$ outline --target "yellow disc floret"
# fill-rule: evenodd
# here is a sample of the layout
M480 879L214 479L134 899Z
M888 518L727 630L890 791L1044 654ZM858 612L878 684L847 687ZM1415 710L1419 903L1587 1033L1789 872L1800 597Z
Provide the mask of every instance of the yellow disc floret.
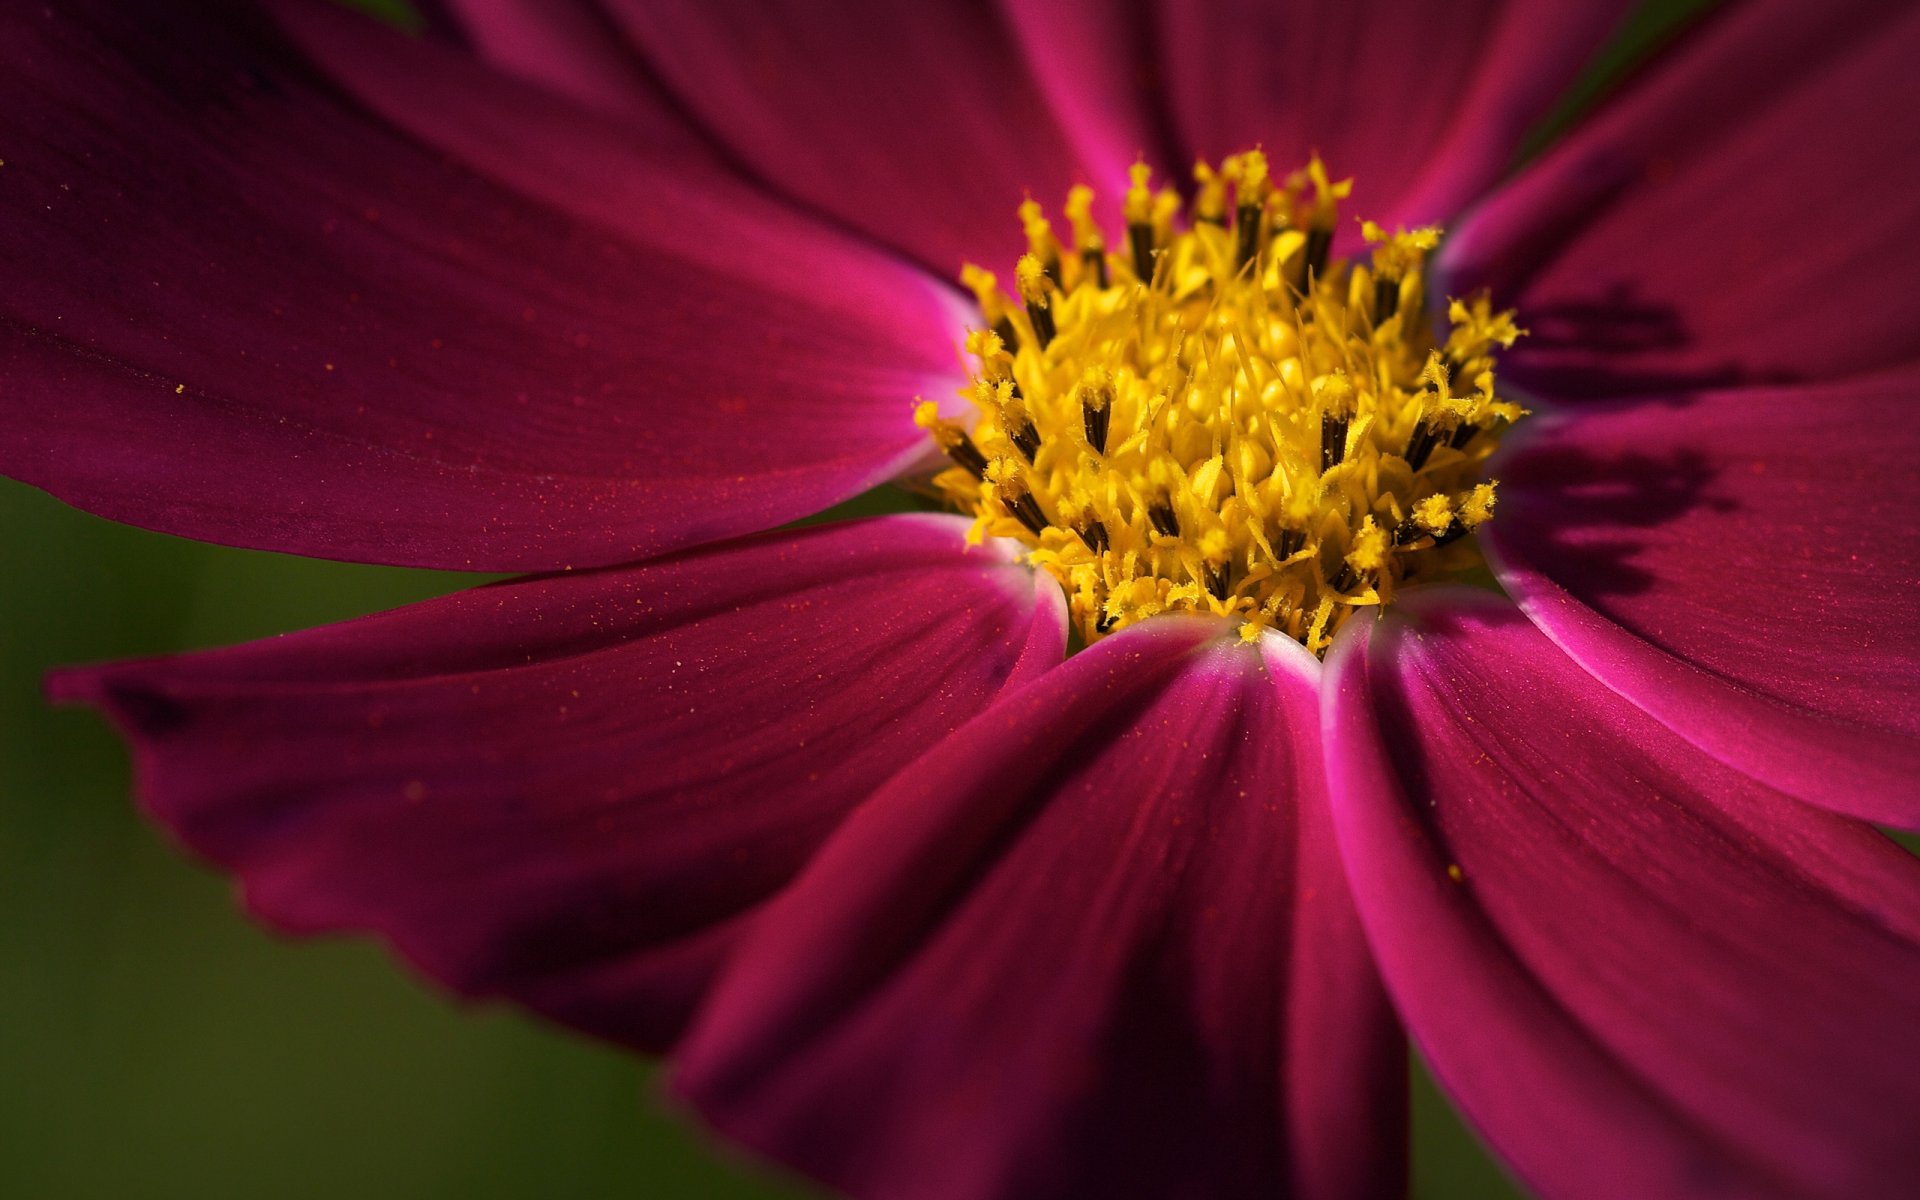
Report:
M1481 296L1450 302L1447 333L1438 345L1423 300L1425 262L1441 231L1363 229L1373 248L1370 265L1331 258L1339 205L1351 181L1333 181L1317 158L1277 185L1264 155L1254 151L1198 168L1195 220L1180 229L1178 194L1151 188L1149 168L1137 164L1125 202L1126 238L1112 247L1092 217L1092 192L1076 187L1065 208L1074 243L1068 255L1034 201L1020 206L1030 251L1015 267L1016 304L987 273L969 265L963 278L979 298L986 327L966 339L976 372L964 394L978 413L970 431L924 403L915 416L956 465L934 481L958 507L976 516L973 535L1014 537L1064 587L1078 629L1088 641L1160 612L1207 612L1240 622L1244 637L1276 629L1320 653L1356 608L1391 602L1396 589L1479 565L1471 533L1492 516L1496 488L1481 472L1501 433L1525 411L1496 393L1493 356L1524 332Z

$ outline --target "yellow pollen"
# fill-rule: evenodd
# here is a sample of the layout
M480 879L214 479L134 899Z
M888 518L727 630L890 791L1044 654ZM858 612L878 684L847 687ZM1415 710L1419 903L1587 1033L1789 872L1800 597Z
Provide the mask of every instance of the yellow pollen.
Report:
M1368 264L1331 258L1339 206L1352 181L1333 181L1317 157L1277 185L1258 149L1193 171L1198 190L1192 222L1181 227L1177 194L1152 188L1149 167L1137 163L1123 207L1127 237L1111 244L1092 217L1092 191L1077 186L1065 204L1074 250L1067 255L1035 201L1019 206L1030 249L1015 266L1016 304L989 273L969 264L961 277L978 298L986 327L967 336L974 377L962 393L977 413L970 430L922 402L915 418L956 465L935 477L940 491L975 520L971 536L1012 538L1064 588L1076 626L1087 642L1161 612L1207 612L1235 621L1248 640L1274 629L1320 653L1356 609L1390 603L1398 589L1479 566L1472 531L1492 517L1496 485L1481 470L1505 429L1526 411L1496 393L1494 356L1524 332L1480 295L1449 302L1445 337L1436 345L1422 278L1441 231L1362 229L1373 250Z

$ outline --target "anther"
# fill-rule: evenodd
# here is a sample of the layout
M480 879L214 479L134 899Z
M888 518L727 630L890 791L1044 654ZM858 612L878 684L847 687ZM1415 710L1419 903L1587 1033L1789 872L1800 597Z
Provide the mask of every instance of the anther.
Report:
M1325 273L1334 234L1333 230L1316 226L1308 231L1304 252L1303 292Z
M990 473L990 477L995 486L1004 509L1037 537L1047 528L1048 522L1033 495L1010 460L1002 459L995 463Z
M1345 458L1349 427L1358 402L1354 386L1344 371L1337 370L1313 382L1313 395L1322 412L1320 430L1321 470L1323 474Z
M1096 619L1094 627L1097 633L1104 634L1111 632L1118 623L1118 618L1109 614L1103 609Z
M1324 413L1321 422L1321 470L1323 474L1344 459L1350 421L1348 417L1331 413Z
M1016 268L1016 283L1034 330L1039 348L1044 351L1056 336L1056 327L1050 305L1050 294L1053 283L1037 258L1030 254L1021 257Z
M1150 522L1155 530L1165 536L1176 538L1180 536L1180 527L1177 516L1169 500L1164 498L1148 507L1147 514Z
M1349 592L1360 582L1351 564L1343 561L1340 571L1329 581L1329 585L1332 590L1344 593Z
M1424 466L1436 444L1438 439L1428 418L1422 416L1416 423L1410 436L1404 458L1416 472Z
M1111 417L1111 396L1105 384L1095 383L1084 388L1082 394L1082 413L1084 430L1088 444L1098 454L1105 455L1109 433Z
M1362 225L1363 238L1376 246L1372 256L1375 282L1374 297L1374 323L1378 328L1399 311L1401 285L1411 272L1418 270L1426 254L1438 244L1440 230L1436 227L1417 228L1410 232L1401 230L1391 234L1370 220Z
M1396 547L1406 547L1426 537L1438 537L1457 525L1452 506L1447 496L1435 493L1419 501L1395 529L1392 541Z
M1289 559L1304 547L1306 535L1304 530L1291 528L1287 528L1282 530L1276 546L1277 557L1282 561Z
M1269 185L1267 160L1260 151L1254 150L1242 155L1231 164L1231 172L1236 184L1236 226L1237 240L1235 264L1236 270L1255 260L1260 250L1261 226Z
M1080 277L1082 281L1091 278L1095 280L1097 287L1104 290L1110 284L1106 257L1104 236L1092 216L1093 190L1082 183L1070 189L1064 211L1073 227L1075 245L1081 264Z
M1476 434L1480 431L1478 425L1463 422L1453 433L1449 440L1449 445L1456 449L1464 449L1473 439Z
M914 412L915 423L928 432L943 451L958 464L978 479L985 479L989 462L965 430L956 424L941 418L938 413L938 406L932 402L921 402Z
M1048 523L1031 494L1023 494L1019 496L1003 498L1003 503L1011 515L1015 517L1031 532L1036 536L1041 535L1047 527Z
M1142 284L1151 286L1154 274L1154 251L1152 226L1145 223L1128 223L1127 234L1132 254L1134 272Z
M1020 342L1017 330L1010 316L1002 316L993 326L993 330L1000 338L1008 354L1012 355L1018 353Z
M1040 205L1030 198L1021 204L1019 212L1029 243L1029 252L1040 262L1043 273L1058 287L1063 287L1064 283L1059 243L1052 233L1051 224L1044 216Z
M965 432L959 432L955 443L945 447L945 451L954 461L967 470L977 478L984 479L988 465L986 458Z
M1259 204L1242 204L1236 207L1235 225L1237 236L1235 264L1237 269L1244 267L1256 258L1259 250L1259 238L1263 206Z
M1194 223L1204 223L1225 228L1225 179L1205 162L1197 162L1193 171L1196 187L1193 214Z
M1051 343L1056 334L1056 330L1050 309L1045 304L1029 305L1028 313L1034 327L1037 341L1040 349L1045 350Z
M1081 252L1083 266L1092 272L1098 288L1104 290L1110 286L1109 272L1105 254L1103 249L1090 248Z
M1151 171L1145 162L1136 162L1129 170L1131 185L1122 204L1134 272L1142 285L1152 286L1155 264L1155 202L1149 186Z
M1030 464L1034 462L1040 445L1040 435L1032 421L1029 420L1009 433L1010 440Z
M1075 528L1075 532L1091 552L1104 555L1110 547L1110 540L1104 523L1097 519L1091 517Z
M1376 325L1384 323L1395 315L1398 308L1400 292L1400 279L1380 276L1375 278L1374 295L1374 315Z
M1231 578L1231 564L1220 564L1204 563L1205 587L1216 600L1225 601L1229 593Z
M1014 517L1036 537L1040 536L1049 525L1016 461L1010 458L1000 457L993 461L987 472L987 481L992 484L999 500L1006 512Z

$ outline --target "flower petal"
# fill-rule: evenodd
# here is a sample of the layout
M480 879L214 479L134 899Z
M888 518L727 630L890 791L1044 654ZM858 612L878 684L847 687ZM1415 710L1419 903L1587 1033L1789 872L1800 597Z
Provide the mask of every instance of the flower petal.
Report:
M1188 150L1212 159L1262 144L1277 169L1292 169L1317 150L1337 176L1354 176L1353 211L1391 224L1445 221L1499 178L1530 131L1633 5L1622 0L1590 0L1550 5L1485 0L1441 5L1412 0L1359 4L1328 0L1275 4L1251 0L1225 0L1207 4L1168 3L1162 13L1173 111Z
M1172 127L1158 51L1159 40L1151 0L1049 0L1045 4L1005 2L1001 6L1033 70L1036 83L1066 135L1081 150L1083 161L1099 165L1101 180L1116 189L1108 200L1121 199L1113 168L1142 158L1160 171L1180 172L1186 165L1186 151L1179 146ZM1118 247L1118 227L1108 237Z
M0 469L103 515L189 536L332 557L470 569L540 568L619 561L780 524L860 492L920 454L926 441L910 422L911 397L953 390L955 309L944 287L711 174L652 155L629 130L499 76L488 94L454 52L340 13L388 56L367 67L411 70L445 88L436 113L450 129L449 103L524 158L515 186L547 172L538 203L489 183L367 116L252 21L114 6L11 9L0 21L0 136L8 143L0 196L0 256L10 280L0 301Z
M1081 161L1028 73L1018 41L1001 16L986 5L943 0L897 5L811 0L608 0L608 5L672 90L760 179L901 250L942 277L956 275L966 259L1003 271L1024 248L1014 211L1028 192L1050 207L1061 203L1071 183L1086 182L1116 198L1124 187L1127 161Z
M692 130L673 118L666 99L625 46L617 30L592 3L575 0L445 0L454 20L482 58L505 71L592 107L640 121L651 128L672 123L690 136Z
M1460 229L1445 252L1444 286L1455 294L1488 285L1502 303L1517 305L1533 334L1502 360L1503 374L1556 396L1603 396L1633 390L1840 377L1920 356L1920 295L1913 286L1912 230L1920 220L1920 194L1909 183L1907 167L1920 159L1920 78L1910 66L1920 51L1920 8L1879 0L1856 0L1811 6L1792 0L1758 0L1727 7L1632 88L1537 162Z
M680 1049L676 1086L727 1134L856 1197L1175 1196L1383 1196L1404 1188L1404 1056L1357 930L1329 837L1314 732L1318 666L1295 645L1243 646L1221 622L1168 616L1108 638L990 710L894 779L852 818L764 917Z
M1920 442L1910 430L1920 374L1911 370L1870 380L1802 388L1755 388L1638 404L1593 404L1561 419L1535 418L1518 430L1499 464L1501 509L1482 534L1504 584L1533 620L1590 672L1708 752L1779 789L1875 821L1920 827L1920 594Z
M600 1036L652 1049L669 1042L752 912L807 860L820 840L881 781L1008 688L1058 662L1066 627L1057 587L986 549L966 550L959 518L902 516L765 536L638 566L512 581L342 625L211 653L69 671L54 679L56 696L102 706L133 742L145 806L193 849L236 873L252 911L286 932L372 930L445 985L469 995L502 994Z
M1908 1196L1920 1159L1912 1125L1920 1103L1914 997L1920 994L1920 863L1869 827L1782 798L1705 756L1593 680L1504 601L1488 593L1444 589L1407 595L1388 618L1352 621L1329 660L1328 772L1339 839L1361 914L1396 1004L1440 1080L1493 1145L1539 1193L1556 1197L1801 1196Z

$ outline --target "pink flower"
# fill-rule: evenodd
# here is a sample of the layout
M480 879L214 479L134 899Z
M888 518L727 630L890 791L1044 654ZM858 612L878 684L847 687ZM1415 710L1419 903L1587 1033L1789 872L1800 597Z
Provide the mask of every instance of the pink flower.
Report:
M373 930L437 979L645 1050L673 1050L679 1091L731 1137L860 1197L1374 1195L1402 1186L1404 1023L1455 1100L1523 1179L1548 1196L1901 1196L1920 1170L1920 866L1864 821L1920 826L1920 477L1916 425L1920 13L1899 3L1730 3L1511 181L1504 167L1623 6L1411 4L909 5L454 2L470 45L400 35L322 4L128 6L78 0L0 14L0 258L0 469L100 514L187 536L344 559L539 574L345 625L207 654L63 673L54 692L103 706L134 743L144 803L188 845L238 875L251 910L281 930ZM1437 292L1489 287L1534 330L1500 365L1537 411L1500 452L1500 512L1481 537L1506 594L1435 585L1346 623L1324 665L1295 642L1198 616L1143 619L1064 662L1061 590L1006 551L963 548L964 520L919 514L763 534L896 476L926 453L908 401L959 387L960 261L1011 262L1012 205L1084 182L1117 201L1136 153L1165 166L1259 144L1284 163L1317 148L1357 181L1353 207L1387 225L1448 221Z

